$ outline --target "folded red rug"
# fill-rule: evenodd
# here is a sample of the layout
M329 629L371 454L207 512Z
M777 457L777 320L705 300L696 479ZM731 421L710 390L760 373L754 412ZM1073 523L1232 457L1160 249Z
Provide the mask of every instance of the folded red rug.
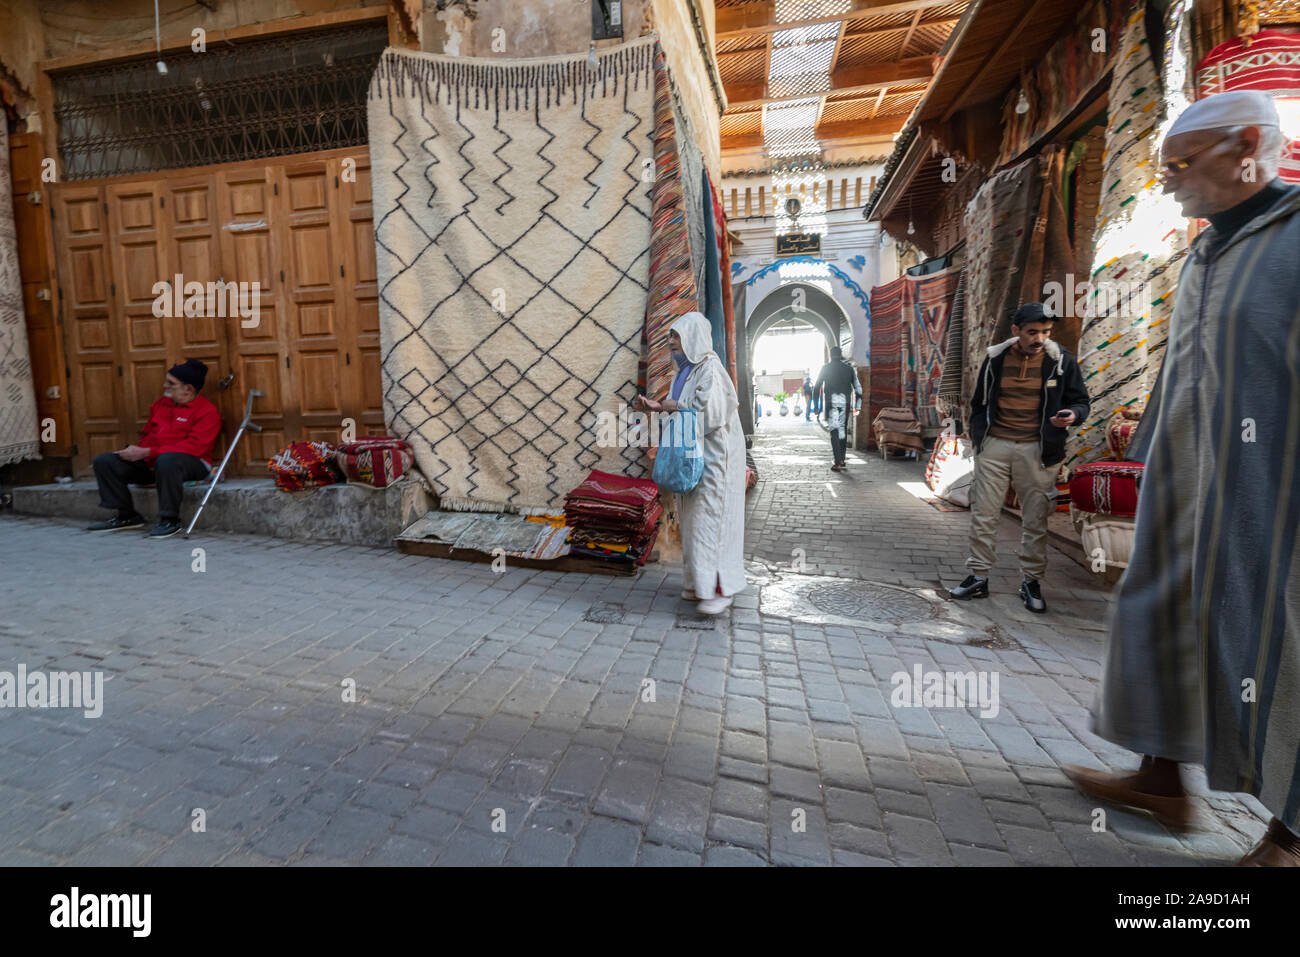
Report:
M653 481L646 479L638 479L607 473L593 469L585 480L570 492L566 497L566 501L572 498L586 498L636 508L644 508L658 499L659 491L658 487Z

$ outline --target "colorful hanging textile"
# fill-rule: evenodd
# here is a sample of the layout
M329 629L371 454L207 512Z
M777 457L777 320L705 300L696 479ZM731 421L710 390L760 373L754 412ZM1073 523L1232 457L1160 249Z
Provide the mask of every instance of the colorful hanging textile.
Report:
M1257 90L1269 93L1274 99L1283 121L1283 127L1293 138L1283 156L1279 174L1287 182L1300 183L1300 35L1273 30L1263 30L1250 37L1233 39L1217 46L1206 55L1195 69L1196 97L1200 99L1221 92L1240 90Z
M955 292L945 340L941 379L935 398L935 404L941 418L954 418L954 424L964 422L965 414L962 409L961 395L963 362L964 321L967 280L967 270L962 268Z
M668 342L669 326L681 315L698 310L695 274L687 232L686 207L670 83L662 52L656 45L654 83L654 121L653 148L655 176L651 194L652 222L650 245L650 292L646 310L643 346L644 372L637 383L648 396L661 399L667 397L674 373Z
M0 465L39 457L38 412L26 328L13 206L13 196L7 126L0 121Z
M704 259L705 266L704 281L701 287L704 306L702 311L710 325L713 352L725 363L726 355L726 320L722 292L722 276L720 271L717 229L717 214L714 206L715 200L707 174L702 169L702 200L704 208L704 232L705 236Z
M1022 277L1043 186L1036 157L990 177L978 191L968 207L966 217L966 262L967 276L963 331L964 348L962 402L967 409L974 392L975 381L989 345L1009 334L1009 316L1019 304Z
M868 399L868 421L874 421L883 408L900 406L903 402L903 342L904 312L908 279L904 276L884 285L873 287L870 296L870 346L871 368L870 393ZM871 442L874 449L874 437Z
M1032 68L1025 71L1021 84L1010 90L1003 108L1003 141L997 165L1006 164L1027 151L1036 142L1067 118L1112 68L1119 45L1121 29L1130 0L1095 0L1080 13ZM1030 108L1022 114L1016 111L1022 92Z
M1166 343L1178 279L1187 250L1186 222L1173 198L1164 196L1154 175L1164 131L1187 105L1190 92L1190 23L1186 16L1188 5L1180 0L1170 7L1166 17L1165 96L1148 45L1141 3L1126 23L1119 63L1115 71L1110 92L1102 196L1098 217L1091 288L1086 292L1078 358L1092 404L1088 420L1068 437L1065 465L1072 469L1101 457L1107 452L1106 425L1120 409L1142 410L1156 380Z
M733 381L733 385L737 382L736 361L736 329L732 287L729 247L727 232L727 219L721 193L710 178L709 184L716 218L715 226L719 252L719 267L725 323L726 353L719 355L724 358L726 367Z
M706 247L705 220L709 213L706 204L707 189L701 188L706 169L703 156L690 121L690 116L668 74L671 94L672 112L679 161L688 239L695 285L701 291L705 284L705 263Z
M383 55L370 84L368 117L379 288L382 386L388 432L409 442L443 509L554 511L566 492L595 466L618 472L644 473L645 450L598 445L597 414L633 400L650 276L652 199L641 178L642 158L651 155L656 45L648 38L598 51L594 69L585 54L517 60L452 57L389 48Z
M908 331L908 393L905 404L914 409L922 426L931 427L938 424L936 407L945 358L949 325L962 270L951 267L941 272L915 278L909 277L904 314Z

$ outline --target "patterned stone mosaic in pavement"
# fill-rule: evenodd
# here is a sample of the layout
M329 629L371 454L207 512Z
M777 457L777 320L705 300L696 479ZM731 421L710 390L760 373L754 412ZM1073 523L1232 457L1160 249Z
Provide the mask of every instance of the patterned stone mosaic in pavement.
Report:
M852 454L847 474L830 473L824 434L813 424L764 425L754 453L763 479L750 496L747 531L753 583L721 621L700 623L680 599L676 569L651 565L636 580L540 572L401 555L391 550L295 544L235 535L149 542L131 533L92 537L70 522L0 517L0 671L99 671L105 676L103 714L32 708L0 710L0 864L363 864L918 865L1231 863L1263 833L1259 805L1198 788L1204 830L1180 838L1142 816L1107 808L1104 831L1094 830L1093 804L1066 784L1061 763L1132 766L1137 760L1087 733L1101 650L1105 592L1082 568L1054 549L1045 588L1051 612L1033 617L1015 600L1014 522L1004 521L1005 559L994 572L994 597L967 607L940 600L939 587L962 577L966 514L939 512L907 491L922 467ZM997 675L997 708L895 706L895 676L919 670Z

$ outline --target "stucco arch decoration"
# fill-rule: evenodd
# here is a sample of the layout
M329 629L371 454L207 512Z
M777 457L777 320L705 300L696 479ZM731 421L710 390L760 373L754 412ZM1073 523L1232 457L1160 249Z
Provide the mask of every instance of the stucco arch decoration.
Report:
M737 276L747 289L747 301L754 304L747 311L745 326L747 330L753 330L752 319L760 304L775 290L798 282L816 288L818 282L829 284L832 298L841 313L847 317L852 334L852 350L847 356L858 366L869 365L869 325L870 319L869 292L854 277L839 266L826 260L809 256L797 256L766 263L742 280ZM780 275L781 266L803 264L798 276L784 279ZM756 338L750 331L750 341Z
M758 339L775 324L789 320L797 320L813 326L823 334L829 347L838 346L841 340L841 330L851 333L851 321L846 311L834 298L815 286L799 281L792 281L783 284L770 291L750 312L747 321L746 341L750 360Z

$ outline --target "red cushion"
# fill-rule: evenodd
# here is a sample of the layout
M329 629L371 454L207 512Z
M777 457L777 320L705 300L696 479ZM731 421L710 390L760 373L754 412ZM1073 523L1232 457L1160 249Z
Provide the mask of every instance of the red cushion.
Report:
M337 448L328 442L296 442L277 452L268 462L268 468L274 476L277 486L286 491L296 491L304 488L338 483L342 478L333 460Z
M387 437L372 436L358 439L340 446L336 455L336 463L350 483L367 485L377 488L384 488L392 484L411 469L414 462L414 455L409 445L403 440Z
M1125 516L1135 516L1140 482L1144 467L1143 463L1129 462L1100 461L1081 466L1075 471L1070 483L1070 499L1077 509L1091 513Z

